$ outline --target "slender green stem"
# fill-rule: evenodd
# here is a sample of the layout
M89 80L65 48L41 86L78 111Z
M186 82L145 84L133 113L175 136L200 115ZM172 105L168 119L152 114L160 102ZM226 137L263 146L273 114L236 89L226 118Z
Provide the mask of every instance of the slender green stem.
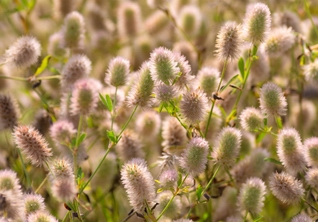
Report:
M118 136L118 139L127 127L129 123L134 115L138 107L138 105L136 105L132 113L127 121L123 127L121 131Z
M29 81L28 78L21 77L17 77L9 76L0 75L0 78L7 79L15 80L20 81Z
M43 186L46 182L48 178L48 175L46 175L46 176L39 186L35 191L35 193L38 193L39 191Z
M47 76L39 77L35 78L38 80L44 80L57 79L61 79L61 76L59 75L55 75L51 76Z
M309 18L314 30L315 30L315 31L318 36L318 29L315 24L312 18L312 17L308 3L308 2L307 0L303 0L303 5L305 6L305 10Z
M81 133L82 124L83 120L83 116L81 115L80 114L78 126L76 139L75 146L73 149L73 153L74 169L74 173L77 174L77 164L78 154L79 140Z
M213 175L206 186L205 187L202 191L200 197L201 199L201 197L206 191L210 186L213 181L219 170L221 165L218 165Z
M215 104L216 101L213 98L212 103L211 109L209 113L208 120L205 131L204 137L206 138L206 137L208 133L209 127L211 120L213 112L213 111ZM228 61L228 59L226 59L223 65L221 76L217 89L216 93L218 94L219 91L222 83L222 81L224 77L225 72Z
M187 126L181 121L178 115L178 113L176 113L175 117L176 117L180 124L187 130ZM171 101L168 102L173 106L175 111L177 111L177 109L173 102Z
M88 145L86 151L87 149L87 153L95 144L99 139L99 136L96 136L96 137L93 141L89 146Z
M117 93L118 87L116 87L115 90L114 98L113 111L111 119L111 130L113 130L113 126L114 120L116 116L116 105Z
M317 212L318 212L318 210L315 208L317 207L315 207L305 199L303 198L301 199L307 204L314 210Z
M30 179L26 170L25 164L22 157L21 151L20 149L16 149L18 150L18 154L21 161L24 174L25 177L27 182L27 188L30 188L31 184Z
M68 211L62 221L63 222L65 222L70 213L70 211Z
M166 205L164 209L161 212L156 220L156 221L160 221L159 220L163 215L170 205L178 193L179 193L180 189L182 186L184 182L188 176L190 174L186 174L184 178L180 184L177 188L176 190L173 194L173 195L169 201Z
M246 222L247 221L248 211L246 211L244 218L244 222Z

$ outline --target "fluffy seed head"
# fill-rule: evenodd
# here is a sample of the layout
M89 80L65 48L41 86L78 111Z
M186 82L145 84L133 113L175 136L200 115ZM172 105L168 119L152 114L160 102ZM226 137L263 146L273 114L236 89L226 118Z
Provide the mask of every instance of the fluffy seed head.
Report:
M296 39L292 29L284 26L283 27L279 27L272 30L267 39L265 42L265 49L270 57L275 58L277 58L281 56L290 49L294 44Z
M58 222L58 220L51 215L43 211L39 211L37 212L32 214L28 216L27 221L38 222Z
M212 155L216 163L228 166L232 166L235 162L240 150L242 134L239 130L231 127L227 127L223 128L218 137L216 149L213 151Z
M186 132L186 131L180 124L176 118L172 117L168 117L163 123L162 128L162 136L163 140L162 144L164 151L170 154L175 154L177 155L182 153L185 147L187 139Z
M56 57L61 57L65 55L66 54L66 50L67 49L63 48L63 34L61 32L55 33L50 36L48 44L48 50L47 48L48 54L52 55Z
M122 167L121 172L121 179L128 196L130 204L136 212L142 212L145 206L145 203L151 204L155 199L155 189L154 182L153 178L148 169L146 163L143 159L133 159L128 162Z
M274 20L273 18L274 23L278 26L284 26L292 28L294 32L302 33L301 21L297 14L291 11L285 11L283 12L274 14Z
M214 143L216 136L220 130L221 129L222 121L222 115L220 110L219 107L215 106L213 110L213 113L211 119L211 123L213 123L209 125L208 133L206 137L206 138L211 144ZM205 117L205 118L200 124L200 126L201 132L205 132L206 129L209 116L208 113Z
M179 13L178 17L178 21L177 21L179 25L182 29L185 32L189 35L194 37L197 36L201 26L202 22L202 14L200 10L197 6L193 5L187 5L183 7L182 7Z
M206 167L207 159L208 152L209 146L208 142L204 139L200 137L195 137L188 143L187 147L181 157L180 162L181 167L184 168L187 173L194 177L198 175L204 171Z
M43 211L45 208L44 202L44 198L40 195L36 194L27 194L23 196L24 202L24 207L25 215L27 216L33 213L35 213L39 211Z
M76 81L82 78L87 78L91 70L91 61L84 55L73 55L68 61L64 67L62 71L62 77L61 81L62 87L66 90L71 88Z
M145 155L143 150L142 149L142 145L138 136L134 131L129 130L125 130L122 135L122 137L116 147L117 149L118 154L120 158L123 162L126 162L134 158L143 158Z
M260 213L264 205L264 201L265 197L264 196L266 192L266 187L264 183L261 179L257 178L254 177L247 180L242 186L240 191L239 200L239 206L244 210L251 213L251 214L256 215Z
M228 60L226 59L232 60L238 58L239 54L240 54L242 42L241 31L241 27L234 22L226 22L221 28L217 36L216 43L216 51L217 57L221 60Z
M121 57L115 57L110 61L108 69L106 74L105 81L108 84L112 85L116 87L120 86L124 86L126 84L129 72L130 64L130 63L128 60Z
M167 85L163 83L158 83L156 86L154 92L155 90L156 99L160 101L161 102L168 102L177 96L177 91L174 85Z
M291 222L312 222L312 218L306 214L302 213L300 214L299 214L296 216L292 218Z
M205 94L200 90L195 90L193 91L189 91L184 94L180 103L180 111L182 115L187 122L191 124L200 122L204 119L207 113L208 109L208 100Z
M74 88L72 94L71 100L70 111L72 115L88 115L92 113L95 109L97 106L98 100L99 102L98 92L96 91L97 87L94 80L88 79L80 79L74 84Z
M71 48L81 48L83 45L85 29L85 25L83 16L78 12L74 11L65 16L63 31L64 41L64 46Z
M31 36L24 36L19 38L16 42L7 49L5 53L5 58L6 62L10 63L10 64L19 68L27 68L36 63L41 52L41 46L37 39Z
M301 199L304 194L305 190L304 191L302 183L292 176L284 172L280 173L275 173L271 176L269 184L269 187L272 192L274 196L284 203L288 204L292 204L297 202Z
M263 85L261 89L260 96L260 107L264 115L282 115L280 116L286 115L286 111L287 103L282 91L276 84L269 82Z
M306 161L307 161L308 165L314 167L318 167L318 137L311 137L313 138L309 138L304 141L304 149L305 153L304 153Z
M52 189L51 187L52 194L57 200L65 202L72 201L76 196L77 190L75 182L74 177L70 177L72 178L62 178L56 179L52 181Z
M174 59L177 63L177 67L178 67L180 71L177 77L175 83L174 81L174 86L179 90L184 90L191 82L194 78L195 77L191 75L191 67L188 61L185 56L182 55L178 52L174 52Z
M174 59L174 54L169 50L163 47L158 47L160 48L157 48L151 53L150 58L150 71L152 76L155 81L160 81L168 85L170 85L175 79L180 71L181 70L177 67L177 63Z
M56 159L52 161L51 166L51 173L50 175L52 180L66 179L70 179L70 180L74 179L74 175L72 167L69 161L65 159Z
M303 66L304 74L306 78L307 81L309 81L313 80L317 82L318 82L318 59L315 60L315 61Z
M129 95L128 94L127 102L129 106L133 106L138 105L141 107L151 106L153 101L152 95L154 88L154 82L152 78L150 69L149 68L149 63L144 63L139 71L137 78L137 83L132 89Z
M12 191L13 193L20 194L21 192L21 187L18 180L17 175L15 172L9 169L5 169L0 171L0 190L3 191Z
M258 45L263 42L264 42L270 30L271 22L270 11L267 5L266 5L262 3L258 3L254 4L248 5L244 21L243 29L246 34L246 39L252 43L254 45Z
M18 119L19 114L18 113L17 106L15 102L10 96L1 94L3 95L0 95L0 131L3 130L8 129L12 129L17 125Z
M18 146L31 162L33 165L38 166L42 165L46 160L47 162L48 157L52 156L51 148L48 147L48 143L46 141L39 132L32 127L30 126L18 126L14 128L14 130L13 135L15 144Z
M318 187L318 169L316 168L311 168L313 169L309 169L306 174L306 178L305 176L307 182L311 187L316 188Z
M53 124L50 128L50 134L52 138L60 143L71 143L71 140L75 137L76 133L76 131L72 122L70 122L67 120L58 120L57 122L53 123Z
M244 130L252 132L262 126L263 122L263 116L260 110L252 107L246 107L242 112L240 116L240 121L241 125Z
M160 186L164 189L172 189L176 187L178 178L178 172L174 169L169 169L165 170L161 173L159 178L160 184Z
M5 218L4 215L1 215L1 219L4 218L8 219L8 221L23 221L24 216L23 212L23 203L22 196L18 196L13 192L10 190L6 191L0 191L0 211L2 211L1 213L5 212Z
M120 37L132 37L139 33L140 31L142 22L141 21L141 12L140 8L138 4L134 2L130 2L126 1L126 2L121 3L118 9L117 19L118 19L117 25L118 31Z
M179 197L177 197L173 199L169 206L166 210L164 214L165 217L168 218L172 219L177 218L179 217L181 206L181 201ZM157 200L159 203L159 204L158 208L155 209L159 211L157 212L162 212L162 211L168 203L172 197L172 193L169 191L166 191L162 192L158 195Z
M207 96L210 97L212 96L212 93L216 91L218 86L220 73L216 68L210 67L205 67L198 71L197 77L198 81L197 86L200 87Z
M148 17L145 22L144 26L148 33L152 35L157 33L164 29L167 25L169 21L169 20L165 14L161 11L159 11L157 10Z
M160 117L158 113L153 111L144 111L137 116L135 124L136 127L135 128L139 135L147 135L144 137L147 141L148 137L151 140L158 135L160 129L161 121Z
M277 153L280 160L284 166L289 172L294 173L301 172L306 168L306 164L305 159L303 153L303 147L299 134L296 129L290 128L283 128L279 133L277 139Z

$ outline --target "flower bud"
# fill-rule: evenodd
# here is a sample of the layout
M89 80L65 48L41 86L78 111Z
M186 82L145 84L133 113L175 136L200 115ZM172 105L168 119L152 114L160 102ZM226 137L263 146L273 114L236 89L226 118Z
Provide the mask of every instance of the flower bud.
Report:
M145 154L143 150L142 149L142 145L139 139L137 134L130 130L125 130L123 133L121 138L119 142L116 147L116 149L118 153L119 158L124 162L126 162L134 158L144 158Z
M285 27L281 27L273 29L272 30L267 39L265 42L265 49L270 57L272 58L276 58L280 57L291 48L295 43L296 38L291 28L288 28L284 26Z
M33 165L38 166L42 165L52 154L51 148L48 147L48 143L46 141L39 132L32 127L28 126L18 126L14 128L14 130L13 135L15 144L18 146L31 162Z
M62 76L61 83L63 88L66 89L70 89L76 81L82 78L87 78L91 70L91 61L84 55L73 55L68 61L64 67L61 74Z
M0 191L11 191L13 195L20 198L22 196L21 187L18 180L16 172L13 171L9 169L5 169L0 171Z
M275 13L273 17L274 18L272 22L276 24L276 26L285 26L292 29L295 32L302 33L301 21L297 14L291 11L283 11L285 12Z
M35 194L27 194L23 196L24 202L24 211L26 216L31 215L29 214L35 213L41 211L43 211L45 208L44 199L41 195Z
M63 46L63 34L59 32L52 34L49 39L48 46L48 50L47 48L48 54L49 54L55 57L61 57L65 55L67 51L66 50Z
M0 210L4 212L5 212L5 217L2 216L4 215L1 215L1 218L6 218L9 221L23 221L24 217L23 212L23 203L22 196L19 196L15 195L15 193L9 190L6 191L2 190L0 192L0 204L1 202Z
M128 2L128 1L120 4L118 9L117 22L118 33L120 37L132 37L139 33L140 31L142 22L141 21L141 12L140 8L138 4L134 2Z
M174 59L177 63L177 67L178 67L180 71L173 85L177 88L177 89L182 90L186 89L189 84L191 84L191 82L194 78L195 77L191 75L191 67L186 57L177 52L174 52Z
M181 167L188 173L193 177L197 176L202 173L205 169L206 168L207 158L209 146L208 142L204 139L200 137L195 137L188 143L187 147L181 157L180 162Z
M161 173L159 178L160 184L160 186L164 189L168 190L170 189L174 189L177 185L178 176L178 172L174 169L169 169L165 170Z
M253 132L263 125L263 116L260 110L252 107L248 107L243 110L240 116L240 122L243 129L247 131Z
M165 28L168 24L169 23L169 19L165 13L161 11L156 11L150 15L146 20L144 26L145 24L145 28L150 35L153 35L159 32Z
M178 93L174 85L167 85L163 83L158 83L155 88L155 91L156 99L160 101L161 102L168 102L170 101L177 96Z
M202 22L202 14L198 7L194 5L187 5L182 7L178 15L178 21L177 21L181 29L188 35L192 37L196 37L198 34L200 30Z
M168 85L170 85L175 79L180 71L181 70L177 67L177 63L174 59L174 54L169 50L163 47L158 47L160 48L157 48L151 53L150 58L150 71L153 78L156 82L160 81Z
M308 165L314 167L318 167L318 137L311 137L313 138L309 138L304 141L304 148L305 154L304 152L305 158L306 160Z
M264 201L265 197L264 196L266 192L266 188L265 184L261 179L254 177L249 179L242 185L242 186L240 190L239 199L239 205L241 209L246 211L252 214L252 215L256 215L260 213L264 205Z
M9 96L7 95L2 95L4 94L0 95L0 131L3 130L8 129L12 129L17 125L18 121L19 112L18 111L16 102Z
M189 91L184 94L180 103L180 112L185 120L189 123L192 124L197 123L203 120L207 114L208 110L208 100L205 94L200 90L196 90L194 91Z
M49 214L44 211L40 211L35 213L28 216L28 217L27 221L38 222L58 222L58 220Z
M292 218L291 222L312 222L312 218L306 214L302 213L300 214L299 214L296 216Z
M216 43L216 51L217 57L221 60L232 60L238 58L241 50L242 41L241 32L241 27L234 22L226 22L221 28L217 36Z
M85 25L83 16L78 12L74 11L70 13L65 17L63 30L64 42L65 47L74 48L81 48L83 45L84 41Z
M75 138L76 134L76 131L73 124L67 120L58 120L57 122L53 123L53 124L50 128L50 134L53 140L57 141L60 143L71 143L72 139Z
M305 191L303 187L302 183L292 176L284 172L280 173L275 173L271 176L269 184L269 187L272 192L274 196L284 203L289 204L297 203L303 196Z
M128 162L122 167L121 172L121 179L128 196L130 204L136 212L142 213L146 204L150 205L154 201L156 196L155 191L154 180L147 167L145 160L141 159L133 159Z
M105 81L108 84L112 85L116 87L120 86L124 86L126 84L129 72L130 64L131 63L127 60L121 57L116 57L111 60L109 64L109 67L106 74Z
M19 38L16 42L7 49L5 53L5 58L6 62L10 63L10 64L19 68L27 68L36 63L37 62L41 52L41 46L37 39L31 36L24 36Z
M264 115L279 115L281 116L286 115L286 111L287 103L282 91L276 84L269 82L263 85L261 89L260 96L260 107Z
M204 67L198 72L197 76L198 82L197 86L201 88L201 89L208 97L212 97L212 94L217 90L218 84L220 80L220 72L216 69L212 67Z
M231 127L226 127L224 128L223 128L218 137L217 144L214 151L213 151L212 155L216 163L219 164L223 165L230 166L234 165L235 162L240 150L242 134L239 130Z
M318 188L318 169L316 168L311 168L313 169L309 169L306 174L306 177L305 178L307 182L310 186L314 188Z
M277 153L280 160L286 169L292 173L302 172L306 167L306 164L305 159L303 153L303 146L300 137L298 133L295 129L291 128L283 128L279 133L277 139Z
M246 39L252 43L254 45L258 45L263 42L264 42L270 30L271 22L270 11L267 5L266 5L262 3L255 3L257 4L252 4L247 6L246 13L243 28L244 32L246 35Z
M58 179L54 179L52 182L52 186L51 188L52 194L56 199L60 201L65 202L74 201L72 200L76 197L77 191L75 180L72 178L60 178Z
M75 179L74 173L71 165L69 161L65 159L55 159L51 164L51 170L50 175L52 180L66 179L70 179L71 180Z
M154 138L156 138L158 134L160 129L161 121L160 117L158 113L153 111L143 111L137 116L135 124L135 128L138 134L141 135L146 135L141 139L149 140L153 141Z

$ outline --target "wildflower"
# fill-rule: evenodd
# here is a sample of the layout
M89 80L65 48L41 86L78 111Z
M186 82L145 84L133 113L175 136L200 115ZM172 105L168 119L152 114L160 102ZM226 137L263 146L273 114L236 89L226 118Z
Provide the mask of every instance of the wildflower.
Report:
M222 115L220 110L219 107L215 106L213 110L213 113L211 119L211 123L209 126L208 133L206 137L206 138L210 143L214 143L216 135L220 130L222 123ZM206 131L206 129L209 116L208 114L207 114L204 119L200 124L201 133Z
M74 84L74 88L72 94L71 100L70 111L72 115L88 115L92 113L95 109L99 100L98 94L96 90L96 85L94 81L90 79L80 79Z
M19 68L27 68L36 63L41 52L41 46L37 39L31 36L24 36L19 38L16 42L7 49L4 56L6 61L7 62Z
M91 61L84 55L73 55L68 61L64 67L61 74L62 76L61 83L63 88L66 89L70 89L76 81L82 78L87 78L91 70Z
M277 198L284 203L289 204L295 203L299 201L303 196L304 195L304 191L302 183L292 176L284 172L280 173L275 173L271 176L269 184L269 187L273 194Z
M304 141L304 147L305 153L304 153L306 161L307 161L308 165L314 167L318 167L318 137L311 137L313 138L309 138Z
M31 215L29 214L35 213L39 211L43 211L45 208L44 202L44 198L40 195L36 194L27 194L23 196L24 202L24 211L26 216Z
M307 81L309 81L313 80L317 82L318 82L318 59L315 59L315 61L303 66L304 74L306 78Z
M208 100L206 96L203 92L199 90L194 90L196 91L189 91L184 94L180 103L180 111L185 120L191 124L197 123L203 120L205 117L207 113L208 109Z
M50 134L52 138L60 143L71 143L72 139L75 138L76 134L76 131L72 122L70 122L67 120L57 120L50 128Z
M204 139L200 137L195 137L188 143L187 147L181 157L180 162L181 167L185 169L185 171L194 177L198 175L204 171L206 167L207 159L208 152L209 146L208 142Z
M263 116L260 110L252 107L248 107L243 110L240 116L240 120L241 125L244 130L252 132L256 130L263 125Z
M228 166L232 166L235 162L240 150L242 134L241 133L238 129L233 128L229 127L224 127L226 128L223 128L218 137L216 149L213 151L212 155L216 163Z
M143 158L145 155L143 150L142 149L142 145L139 139L137 134L130 130L125 130L122 135L122 137L116 147L117 147L117 151L120 158L123 162L126 162L134 158Z
M66 47L73 48L81 48L83 44L84 39L85 27L84 19L82 15L78 12L74 11L70 13L65 17L63 30L62 32L64 37L63 42Z
M47 50L49 54L54 56L57 57L61 57L65 55L67 51L65 50L67 49L63 48L63 34L61 32L57 32L57 33L52 34L49 39L48 45L48 49Z
M275 58L277 58L281 56L290 49L294 45L296 37L295 36L291 28L288 28L284 26L285 27L281 27L273 29L265 42L265 49L270 57Z
M108 69L106 74L105 81L108 84L110 84L116 87L120 86L124 86L126 84L129 72L130 64L131 63L127 60L121 57L115 57L110 61Z
M138 4L134 2L124 2L119 5L118 10L117 21L117 27L119 36L124 37L131 37L135 35L140 32L141 26L141 13L140 8Z
M136 131L141 135L148 135L143 139L149 139L151 140L158 135L160 129L161 121L160 117L158 113L153 111L144 111L138 115L136 119L135 126Z
M181 207L181 201L179 197L177 195L177 197L173 199L173 200L169 205L164 214L165 217L168 218L172 218L170 219L176 218L179 216ZM163 191L158 195L157 199L159 203L159 206L155 209L159 211L157 212L162 212L162 211L168 203L172 197L172 193L169 191Z
M148 169L146 163L143 159L132 159L123 166L121 170L121 179L128 196L130 204L136 212L143 212L144 206L145 208L145 203L150 204L155 200L155 190L153 178Z
M19 196L22 194L21 191L21 187L18 180L17 175L15 172L9 169L5 169L0 171L0 191L12 191L13 194L17 196Z
M72 201L76 196L77 190L75 182L76 181L72 178L57 178L52 181L52 186L51 188L52 194L57 200L65 202Z
M182 153L184 148L185 148L187 139L187 134L186 130L182 127L176 118L172 117L169 117L163 122L162 127L162 133L163 143L162 141L163 150L168 153L176 155Z
M312 221L311 217L306 214L302 213L300 214L299 214L296 216L292 218L291 222L312 222Z
M0 130L11 129L12 129L17 125L18 119L18 111L17 106L15 102L10 96L1 94L3 95L0 95Z
M266 5L262 3L255 3L257 4L252 4L247 6L244 22L243 29L246 34L246 39L252 43L254 45L258 45L263 42L264 42L270 30L271 22L270 11L267 5Z
M180 71L181 70L177 67L177 63L174 59L174 54L169 50L163 47L158 47L160 48L157 48L151 53L150 58L150 71L152 78L153 76L154 81L158 82L160 81L168 85L170 85L175 79Z
M217 36L216 43L216 53L218 58L222 60L232 60L238 58L239 54L240 54L242 41L241 38L241 27L234 22L226 22L221 28Z
M1 190L0 193L0 210L2 218L3 218L3 214L1 211L5 212L5 214L4 218L6 218L10 221L23 221L24 217L23 212L23 201L20 196L15 195L15 193L10 190Z
M132 93L128 96L127 101L129 105L134 105L132 106L138 105L141 107L151 106L152 102L152 95L154 87L154 82L151 75L151 70L149 69L149 65L148 63L144 63L139 71L137 79L137 83L132 89Z
M220 72L216 69L212 67L205 67L200 70L199 71L197 75L198 82L197 86L201 88L203 91L208 97L212 97L212 94L217 90L218 84L220 80Z
M162 83L158 83L155 88L155 94L157 99L161 102L168 102L177 96L177 91L175 87L176 86L165 85L167 84Z
M191 82L194 78L195 77L191 75L191 67L188 61L185 56L181 55L180 53L174 52L174 58L177 63L177 67L178 67L180 71L176 79L175 80L173 85L178 89L176 90L182 90L186 88Z
M32 127L30 126L18 126L14 128L14 130L13 134L15 145L16 143L17 147L21 149L23 153L25 153L28 159L31 160L31 163L36 166L42 165L46 160L47 162L48 157L52 156L51 148L48 147L48 144L39 132Z
M286 169L291 172L300 172L304 170L306 166L305 157L304 159L303 152L303 145L302 145L300 137L298 133L295 129L291 128L283 128L279 133L277 139L277 153L280 160Z
M160 184L160 186L164 189L174 189L176 187L178 178L178 172L174 169L169 169L165 170L161 173L159 178Z
M65 159L55 159L51 164L51 171L50 176L52 180L67 179L72 180L75 178L73 170L71 165L69 161Z
M291 126L292 126L296 128L302 128L304 132L308 131L312 128L316 121L317 115L317 110L315 105L312 101L308 100L303 100L301 104L297 103L290 107L291 108L290 121Z
M169 21L169 20L163 11L156 11L150 15L146 20L144 26L148 33L152 35L157 33L164 29L167 25Z
M262 86L260 94L260 107L264 115L270 115L268 114L275 115L282 115L280 116L286 115L286 109L287 103L282 91L276 84L269 82Z
M261 179L253 177L253 178L248 179L242 186L240 191L239 200L239 205L242 209L247 211L254 215L256 215L260 213L264 205L264 201L265 197L264 196L266 192L266 187L264 183Z
M178 17L178 21L177 21L182 30L189 35L194 37L197 36L200 30L202 22L202 14L198 7L194 5L185 5L187 6L183 6L180 11Z
M306 173L306 177L305 178L307 182L311 187L316 188L318 187L318 169L316 168L311 168L313 169L309 169Z
M39 211L37 212L32 214L28 216L28 217L27 221L38 222L58 222L58 220L49 214L43 211Z
M232 209L237 209L237 205L238 193L237 189L229 186L227 186L224 190L221 197L219 198L218 205L215 210L213 217L214 221L226 221L224 220L232 215L236 214L236 212Z
M291 29L295 32L301 33L302 31L301 25L301 21L297 14L291 11L286 11L279 13L275 13L273 17L274 17L274 23L278 26L285 26L289 28L293 28Z

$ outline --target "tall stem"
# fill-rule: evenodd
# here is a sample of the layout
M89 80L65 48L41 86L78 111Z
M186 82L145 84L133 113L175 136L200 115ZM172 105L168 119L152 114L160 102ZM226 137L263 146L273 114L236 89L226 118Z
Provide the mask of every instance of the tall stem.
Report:
M220 165L218 165L213 175L206 186L205 187L202 191L200 197L201 197L210 186L218 172L220 168Z

